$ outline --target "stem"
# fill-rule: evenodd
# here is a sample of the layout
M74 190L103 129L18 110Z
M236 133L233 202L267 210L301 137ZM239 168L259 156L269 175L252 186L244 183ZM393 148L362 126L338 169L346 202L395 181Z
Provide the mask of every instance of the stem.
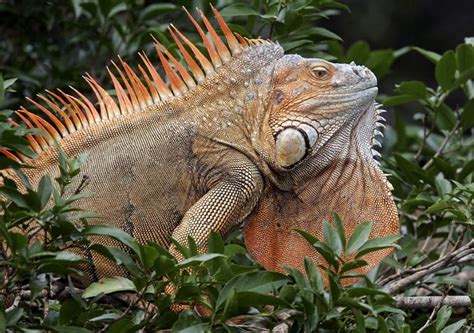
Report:
M441 298L438 303L434 308L431 314L428 319L422 327L418 330L417 329L417 333L421 333L431 325L436 314L437 314L443 303L446 298L447 294L448 291L446 291ZM432 297L429 300L435 299Z
M460 127L461 123L460 119L458 118L454 126L448 134L444 139L441 145L438 149L434 155L421 169L426 170L431 167L433 163L435 158L439 157L443 152L448 142L458 129Z

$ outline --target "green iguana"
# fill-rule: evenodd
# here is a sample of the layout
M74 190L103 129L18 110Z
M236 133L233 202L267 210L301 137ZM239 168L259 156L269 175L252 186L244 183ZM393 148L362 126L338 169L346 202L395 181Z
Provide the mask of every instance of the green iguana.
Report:
M37 157L31 160L17 152L2 150L4 155L33 167L24 170L34 186L45 173L57 177L58 154L54 142L69 156L86 153L88 157L80 171L90 179L87 191L91 196L82 202L82 208L101 214L100 222L124 230L142 243L152 241L169 247L171 237L184 244L191 235L201 251L205 251L207 239L212 230L224 235L244 224L244 237L249 253L267 269L281 271L283 264L302 269L305 255L321 262L314 250L294 229L299 228L322 237L322 220L330 220L333 210L341 216L348 236L361 221L373 221L372 237L399 233L397 211L390 193L391 188L373 156L379 153L373 149L383 118L374 99L377 93L377 81L370 69L352 64L337 64L318 59L306 59L296 55L285 55L281 46L271 41L243 38L230 30L219 13L212 8L226 41L220 38L206 17L200 13L207 32L188 14L207 48L207 57L172 24L169 31L186 63L182 64L157 41L155 46L166 77L161 76L144 53L139 54L142 62L136 71L120 59L118 64L113 63L114 71L107 69L116 92L114 98L89 75L84 76L98 100L92 101L74 88L70 91L48 91L36 101L29 99L44 115L40 116L22 107L15 113L27 126L41 130L45 135L30 134L28 140ZM94 252L91 279L120 274L120 269ZM391 250L383 250L366 256L369 266L358 271L363 273L373 268ZM94 240L108 246L119 246L116 241L103 237ZM7 171L7 176L18 180L13 173ZM172 254L178 252L171 246Z

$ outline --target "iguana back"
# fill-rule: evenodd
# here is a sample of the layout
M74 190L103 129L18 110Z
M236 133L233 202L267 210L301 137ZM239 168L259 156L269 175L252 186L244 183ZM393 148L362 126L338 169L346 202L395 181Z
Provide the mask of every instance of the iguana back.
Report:
M90 76L85 77L98 100L94 104L81 93L48 92L48 97L39 96L41 103L32 101L44 114L43 118L22 108L16 113L28 127L41 129L47 136L32 135L27 138L38 157L31 161L17 152L3 151L7 155L35 168L24 171L35 185L44 174L57 175L58 156L54 146L54 139L68 156L88 154L80 173L91 181L85 190L91 195L81 203L81 207L101 214L99 222L115 226L129 233L141 243L153 241L168 247L172 237L184 244L191 235L201 250L205 250L207 238L211 230L226 234L246 220L245 238L251 254L268 269L281 270L285 264L301 268L305 254L320 260L302 238L292 230L295 226L319 234L322 220L330 217L333 210L340 211L350 235L357 223L370 219L375 222L375 236L397 233L398 220L385 178L374 162L371 149L379 116L373 101L376 93L375 78L367 69L353 65L338 65L319 60L284 55L280 45L268 41L245 39L231 32L218 12L213 10L226 39L226 43L218 36L207 19L200 14L211 38L206 37L201 27L190 17L202 37L209 55L205 56L172 25L170 31L186 62L187 70L157 41L156 48L167 79L163 79L145 55L141 54L140 77L123 61L109 72L117 97L113 98ZM97 278L121 273L116 267L98 255L92 254L94 263L90 278ZM370 268L377 263L386 252L371 257ZM106 238L95 238L98 242L108 245L119 245ZM79 185L81 177L77 177L72 189ZM354 198L347 197L356 190Z

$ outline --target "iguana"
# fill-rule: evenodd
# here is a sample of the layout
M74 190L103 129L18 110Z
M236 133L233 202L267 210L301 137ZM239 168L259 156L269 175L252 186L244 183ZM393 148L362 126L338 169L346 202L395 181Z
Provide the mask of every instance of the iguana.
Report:
M214 231L224 235L244 224L244 238L250 254L268 270L282 271L284 265L303 269L303 258L308 255L317 262L323 261L295 229L302 229L321 237L323 219L331 220L333 210L341 216L348 236L361 221L373 221L372 237L399 233L397 210L391 195L391 187L374 158L378 153L373 147L381 144L376 139L383 120L379 106L374 102L377 92L377 79L368 68L353 64L339 64L285 53L279 44L268 40L244 38L231 31L218 11L212 8L225 40L221 38L206 17L199 13L207 33L187 11L188 16L200 35L207 51L205 55L172 24L169 31L186 64L182 64L156 40L155 47L163 69L157 70L144 53L139 53L141 64L136 71L121 59L107 70L115 89L114 98L88 74L84 78L97 98L93 102L73 87L69 93L59 89L28 100L42 112L41 116L22 107L15 113L27 127L40 129L45 135L28 134L29 143L38 156L32 160L17 152L1 149L4 155L32 167L24 170L33 185L44 175L57 176L58 154L54 142L69 156L88 154L80 172L91 179L86 191L91 194L80 206L102 215L98 222L122 229L142 243L153 241L170 248L172 253L177 254L170 241L172 237L185 245L189 236L193 237L201 251L205 250L209 234ZM119 268L94 252L91 279L120 274ZM369 265L358 272L368 272L391 250L383 250L366 256ZM119 246L116 241L103 237L94 240L108 246ZM14 173L6 171L7 176L18 180Z

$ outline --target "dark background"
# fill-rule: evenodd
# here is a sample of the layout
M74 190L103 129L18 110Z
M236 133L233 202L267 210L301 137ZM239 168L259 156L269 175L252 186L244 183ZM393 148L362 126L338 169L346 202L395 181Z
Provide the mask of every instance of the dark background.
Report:
M459 1L439 0L356 0L350 1L341 1L350 7L351 13L344 12L340 15L331 18L325 26L330 30L335 32L342 36L346 47L359 40L364 40L368 42L372 49L381 49L390 48L395 50L402 47L411 45L423 48L443 54L446 50L453 49L467 37L474 36L474 1L470 0ZM392 73L382 80L383 90L389 92L395 83L405 80L420 80L434 85L433 68L435 66L416 53L409 53L397 60L392 68Z

